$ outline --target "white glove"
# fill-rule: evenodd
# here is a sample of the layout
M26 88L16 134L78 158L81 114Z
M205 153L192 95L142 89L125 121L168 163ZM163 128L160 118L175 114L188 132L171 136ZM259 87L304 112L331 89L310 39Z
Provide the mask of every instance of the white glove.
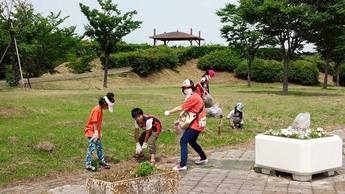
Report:
M98 136L95 132L94 134L91 138L92 143L93 142L96 142L98 140Z
M136 145L136 154L140 154L142 152L142 148L139 142L137 142Z
M147 147L147 143L145 141L142 146L142 149L146 149Z
M166 116L170 115L170 111L165 111L164 114Z

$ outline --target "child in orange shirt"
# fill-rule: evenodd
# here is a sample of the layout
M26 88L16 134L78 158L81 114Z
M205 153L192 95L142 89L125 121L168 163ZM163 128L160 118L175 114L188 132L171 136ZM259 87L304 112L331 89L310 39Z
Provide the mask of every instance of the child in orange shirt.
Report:
M86 166L85 168L90 171L95 171L96 169L95 167L91 165L92 156L93 152L97 149L97 155L100 161L100 165L109 170L110 166L106 161L105 162L103 148L101 140L102 135L102 131L103 109L107 109L111 112L113 112L113 108L115 100L114 99L114 95L113 93L109 93L105 96L100 98L97 106L94 107L91 112L85 129L85 135L88 139L88 148L86 156Z

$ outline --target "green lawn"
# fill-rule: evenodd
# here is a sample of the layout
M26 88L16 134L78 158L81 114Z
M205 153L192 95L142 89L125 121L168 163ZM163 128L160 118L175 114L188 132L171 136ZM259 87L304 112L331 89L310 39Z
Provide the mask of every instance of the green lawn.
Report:
M17 180L23 180L51 174L58 172L66 172L83 168L87 144L83 135L85 123L90 111L97 102L97 98L105 92L98 90L29 90L14 89L10 90L0 90L0 187ZM217 120L211 117L207 121L208 132L201 135L199 141L203 147L212 148L220 146L237 144L254 138L255 134L271 128L278 128L287 127L298 113L309 111L312 116L312 127L324 127L330 130L339 125L345 125L345 103L344 99L345 89L332 88L325 91L319 87L309 87L291 86L289 95L280 95L281 84L256 84L251 89L243 85L236 86L218 85L212 85L211 89L216 100L220 103L226 115L237 101L242 101L245 105L245 129L240 131L229 130L226 121L221 137L217 137L215 130ZM103 141L106 154L116 160L128 160L133 154L135 147L133 136L133 121L130 115L130 110L135 107L141 107L146 112L158 116L161 120L164 128L172 129L172 123L177 116L163 117L164 110L177 106L183 99L180 89L176 87L160 86L162 87L145 87L144 89L132 88L116 90L117 100L114 113L104 112ZM158 155L163 156L178 154L179 146L176 142L174 133L164 129L158 141ZM56 147L52 154L37 150L36 145L44 141L52 142Z

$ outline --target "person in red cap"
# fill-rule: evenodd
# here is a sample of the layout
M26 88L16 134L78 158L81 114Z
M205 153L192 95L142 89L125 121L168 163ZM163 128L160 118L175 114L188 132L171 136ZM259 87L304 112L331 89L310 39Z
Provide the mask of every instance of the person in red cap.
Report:
M95 167L91 165L92 155L95 150L97 150L97 154L98 158L100 161L100 165L107 169L111 166L105 161L102 142L101 141L102 134L102 130L103 110L108 108L109 112L113 112L113 107L115 102L114 95L114 94L110 92L105 96L100 98L98 104L98 105L93 108L87 121L86 127L84 133L88 140L88 148L86 156L86 164L85 168L90 171L96 171L96 167Z
M187 170L188 145L188 142L192 148L200 155L200 159L194 162L197 164L204 164L208 162L208 160L202 148L197 142L198 137L200 133L205 129L206 125L206 114L203 101L199 95L195 93L196 87L195 89L194 83L190 80L185 80L182 85L182 92L186 97L185 102L178 106L170 110L164 112L165 116L178 112L183 111L191 112L196 114L195 118L184 132L180 140L181 152L181 159L179 164L172 169L178 171L183 170Z
M196 93L200 95L202 97L204 93L210 93L209 85L209 81L215 76L215 71L211 69L207 70L206 71L199 82L197 84L196 89Z

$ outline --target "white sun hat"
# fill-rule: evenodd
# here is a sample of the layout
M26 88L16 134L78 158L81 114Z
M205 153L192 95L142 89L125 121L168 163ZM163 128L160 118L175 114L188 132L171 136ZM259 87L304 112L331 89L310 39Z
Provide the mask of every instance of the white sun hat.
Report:
M113 112L113 109L114 103L113 103L109 100L107 96L104 96L104 98L108 105L108 108L109 112Z

